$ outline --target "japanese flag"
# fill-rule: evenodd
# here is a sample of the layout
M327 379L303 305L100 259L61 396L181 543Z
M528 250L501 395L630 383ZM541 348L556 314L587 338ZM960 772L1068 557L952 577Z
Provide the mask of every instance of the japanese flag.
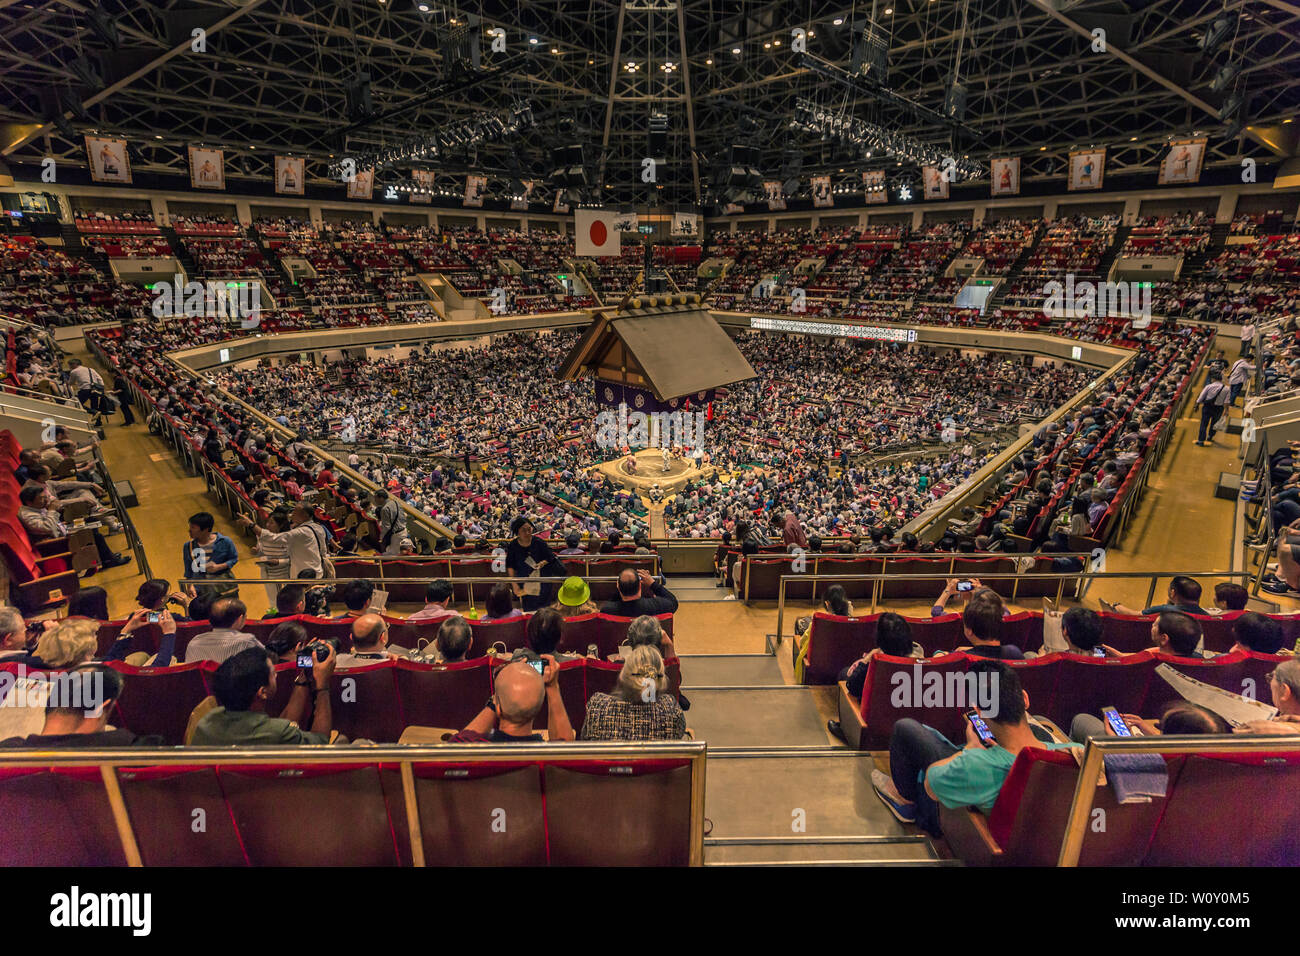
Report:
M575 212L575 253L579 256L618 256L620 252L620 234L616 227L617 213L603 210L580 210Z

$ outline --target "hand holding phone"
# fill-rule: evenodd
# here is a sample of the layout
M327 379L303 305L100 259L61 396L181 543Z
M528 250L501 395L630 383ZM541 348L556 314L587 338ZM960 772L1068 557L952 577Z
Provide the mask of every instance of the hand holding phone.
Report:
M966 715L967 719L983 746L990 747L996 743L994 736L986 723L976 710L971 710Z
M1114 706L1102 708L1102 713L1113 735L1120 737L1129 737L1133 736L1132 731Z

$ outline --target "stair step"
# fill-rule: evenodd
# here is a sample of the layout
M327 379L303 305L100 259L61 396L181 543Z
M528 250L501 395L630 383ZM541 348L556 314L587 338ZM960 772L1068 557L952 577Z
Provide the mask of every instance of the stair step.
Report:
M837 840L795 840L717 843L707 838L705 842L704 862L707 866L782 865L951 865L948 861L940 860L929 841L882 842L847 839Z
M711 756L715 747L789 747L846 748L827 731L812 688L801 686L768 686L758 687L730 686L687 688L692 705L687 721L697 739L708 741ZM687 671L688 679L695 680Z
M725 654L679 655L683 674L683 688L770 687L785 684L779 663L774 656L763 653L750 654Z
M821 753L774 750L757 754L717 752L710 746L706 780L705 815L714 824L708 839L718 844L751 843L775 839L778 843L807 841L855 841L893 847L892 852L914 855L916 846L925 846L929 841L919 829L898 822L873 791L870 774L877 764L870 753L845 750Z

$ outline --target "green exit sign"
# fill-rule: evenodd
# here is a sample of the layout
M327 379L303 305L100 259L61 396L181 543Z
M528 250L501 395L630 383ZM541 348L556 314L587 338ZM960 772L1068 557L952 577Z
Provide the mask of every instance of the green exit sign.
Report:
M651 234L655 231L655 227L652 225L638 225L638 231L643 234Z

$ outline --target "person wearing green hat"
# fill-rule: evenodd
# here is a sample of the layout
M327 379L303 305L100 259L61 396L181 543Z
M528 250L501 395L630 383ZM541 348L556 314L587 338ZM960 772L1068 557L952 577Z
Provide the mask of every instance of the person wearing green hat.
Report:
M588 585L581 577L571 576L565 579L558 592L556 600L550 607L567 618L596 613L600 609L590 598L590 589Z

